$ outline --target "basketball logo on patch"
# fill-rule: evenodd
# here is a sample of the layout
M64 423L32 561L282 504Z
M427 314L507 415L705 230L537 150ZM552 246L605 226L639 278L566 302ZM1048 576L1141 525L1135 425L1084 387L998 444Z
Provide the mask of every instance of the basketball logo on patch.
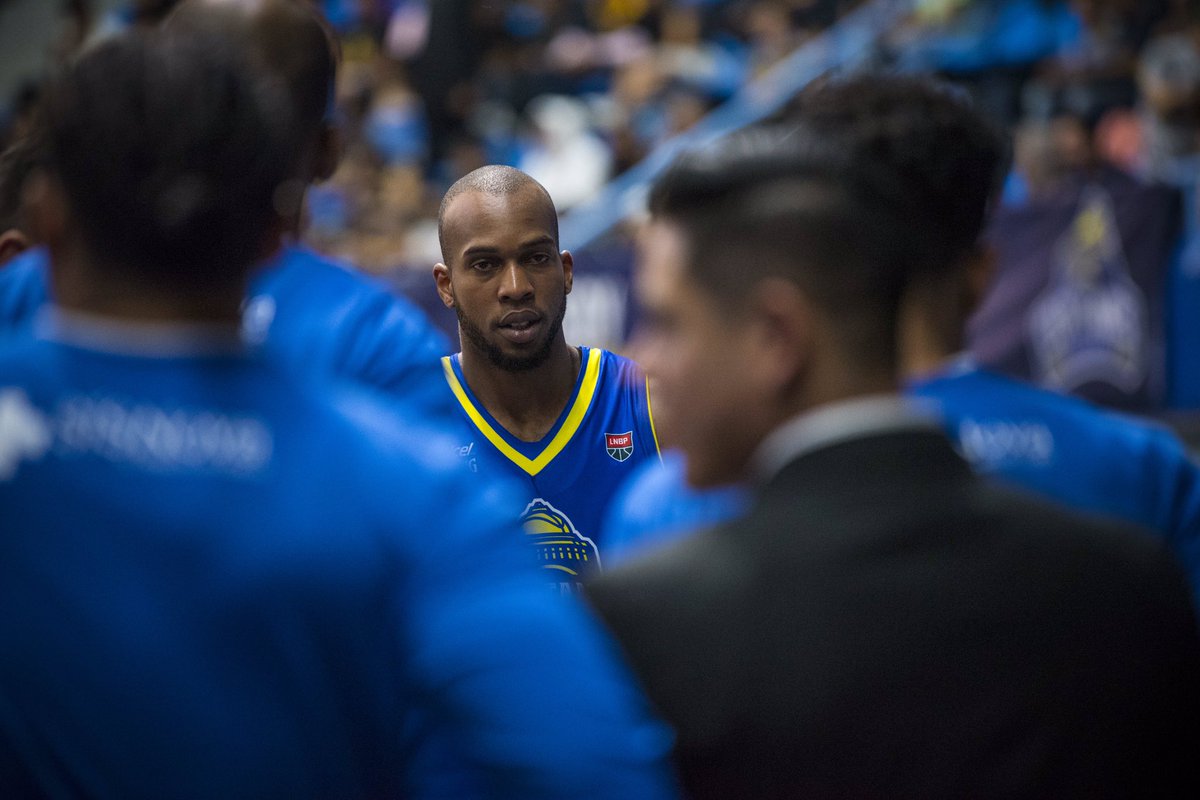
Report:
M633 440L632 431L620 434L615 434L605 433L607 454L618 462L622 462L628 459L633 453Z

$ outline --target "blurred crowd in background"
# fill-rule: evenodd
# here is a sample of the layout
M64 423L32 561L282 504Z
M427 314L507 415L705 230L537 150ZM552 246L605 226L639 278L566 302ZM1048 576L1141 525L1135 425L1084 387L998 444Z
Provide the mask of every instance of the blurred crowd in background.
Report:
M977 360L1122 409L1159 415L1200 409L1200 219L1194 196L1200 176L1200 3L1193 0L917 0L907 22L883 32L871 57L872 66L938 73L960 83L1013 137L1013 164L993 227L998 269L966 343ZM441 194L459 177L486 163L509 163L541 181L566 215L611 181L866 3L843 0L317 0L341 41L343 63L337 96L329 99L345 137L344 157L335 176L310 194L307 236L314 247L393 281L453 331L455 317L437 304L428 268L440 259L435 218ZM576 252L580 279L567 323L569 338L619 349L634 319L628 291L632 246L620 230L593 243L562 242ZM60 33L47 59L61 61L86 43L124 26L156 24L172 7L171 0L140 0L100 15L87 0L62 2ZM19 135L37 98L31 81L7 101L3 141Z

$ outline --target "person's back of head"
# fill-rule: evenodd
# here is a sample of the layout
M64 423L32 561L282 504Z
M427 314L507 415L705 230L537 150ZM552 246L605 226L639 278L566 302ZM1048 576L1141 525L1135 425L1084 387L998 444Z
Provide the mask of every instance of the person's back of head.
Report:
M905 371L926 369L930 363L961 349L966 321L977 305L990 278L991 261L982 240L989 212L1001 188L1008 152L1007 141L962 90L929 78L871 75L830 82L805 96L793 121L802 134L834 142L847 158L870 163L892 174L899 190L895 202L921 236L914 242L919 252L911 274L904 277L905 291L901 314L901 345Z
M282 84L290 100L300 158L301 177L304 181L328 179L336 167L339 147L333 120L339 47L333 32L320 10L305 0L186 0L179 4L166 20L165 29L176 35L206 35L228 39L232 46L240 47L268 75Z
M45 173L31 211L52 253L56 289L69 282L71 291L57 293L63 305L76 305L101 283L132 295L223 296L237 304L250 266L274 248L280 228L279 191L295 170L287 103L267 84L254 78L237 53L215 37L128 34L102 43L60 73L48 86L42 108Z
M870 74L825 84L803 96L795 119L799 133L835 142L848 158L865 160L893 173L901 184L904 206L915 224L928 231L922 246L928 250L923 266L933 271L953 270L978 243L1007 165L1007 145L1001 134L958 87L928 78Z

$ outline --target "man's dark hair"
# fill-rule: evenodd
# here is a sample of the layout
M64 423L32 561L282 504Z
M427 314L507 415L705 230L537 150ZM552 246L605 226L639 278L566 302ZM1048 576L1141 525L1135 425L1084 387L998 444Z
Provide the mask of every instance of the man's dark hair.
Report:
M12 229L25 229L21 212L23 189L27 179L37 165L39 160L37 143L33 137L24 137L14 143L0 154L0 232Z
M913 223L928 231L924 266L934 270L956 268L979 241L992 202L997 195L1008 164L1009 149L1007 139L974 107L966 93L951 85L927 78L869 74L827 84L803 96L795 120L804 135L831 140L853 160L868 161L893 173L903 195L903 207L911 212Z
M649 206L654 217L680 227L686 242L689 276L731 313L739 307L760 278L779 277L797 284L839 326L842 342L862 366L891 369L895 360L894 336L900 283L897 277L909 271L914 260L913 233L894 208L895 187L888 184L889 175L851 163L843 154L796 135L792 128L758 128L732 136L715 148L682 155L653 187Z
M529 187L536 187L544 197L552 218L552 233L556 249L558 245L558 220L553 201L546 189L536 180L522 171L512 167L501 165L488 165L474 170L454 183L442 198L438 213L438 225L439 241L444 259L448 258L444 227L444 220L447 211L454 199L467 192L478 192L493 196L503 196L510 195Z
M736 304L759 277L778 276L795 282L839 325L842 338L866 364L882 367L894 364L896 323L900 296L915 276L956 266L978 240L1005 150L998 136L961 98L939 85L914 79L875 76L829 85L807 98L797 115L784 122L745 131L712 148L683 155L652 188L651 213L679 225L688 241L690 274L700 286L725 303Z
M217 37L130 33L98 45L50 81L41 110L46 168L64 187L75 224L92 258L116 275L158 288L197 289L239 281L261 252L270 226L279 219L274 203L281 185L293 174L296 144L288 138L293 127L285 99L248 69L235 50Z
M245 5L233 4L215 5L198 2L183 3L168 18L166 26L169 31L182 36L195 34L227 37L240 43L269 73L282 81L291 98L295 121L300 128L298 140L302 143L315 135L328 123L334 98L338 53L336 37L324 16L313 4L304 0L261 0L257 4Z

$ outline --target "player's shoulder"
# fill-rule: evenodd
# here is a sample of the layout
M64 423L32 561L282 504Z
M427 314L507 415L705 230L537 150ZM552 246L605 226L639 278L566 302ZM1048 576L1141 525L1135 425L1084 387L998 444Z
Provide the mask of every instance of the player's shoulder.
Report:
M1150 421L1100 407L1083 398L1065 394L987 369L978 368L931 381L919 389L918 393L949 403L964 403L963 408L979 413L993 413L998 415L1035 417L1049 423L1073 427L1102 438L1123 439L1136 442L1145 439L1157 439L1170 434L1165 427Z
M36 247L22 253L0 268L0 325L6 327L30 317L49 297L49 256L44 247Z
M582 349L588 358L595 354L601 368L615 374L644 378L644 373L636 362L627 357L607 349L584 346Z
M615 397L620 396L625 397L639 405L644 405L646 401L646 376L638 364L631 359L611 351L599 348L580 347L584 363L584 383L594 380L597 393L602 396Z
M360 272L350 265L300 245L291 244L284 247L277 256L260 269L252 285L252 291L256 294L268 294L287 291L292 293L302 291L316 295L334 292L342 294L357 293L380 293L388 291L381 283Z
M372 458L403 461L416 471L445 471L460 472L461 468L454 441L444 420L428 413L421 408L366 387L342 381L328 387L327 401L331 412L343 425L354 430L360 444Z

